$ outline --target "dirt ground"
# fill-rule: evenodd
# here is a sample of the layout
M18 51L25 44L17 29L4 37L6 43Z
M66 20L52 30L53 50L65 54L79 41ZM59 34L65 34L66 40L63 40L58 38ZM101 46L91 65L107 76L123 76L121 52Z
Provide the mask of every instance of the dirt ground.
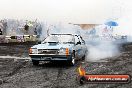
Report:
M111 58L107 58L107 61L105 62L86 62L86 60L83 64L80 60L75 66L71 67L72 66L67 66L67 64L63 63L64 64L56 63L42 63L38 66L33 66L29 57L28 56L28 48L33 45L0 45L0 88L132 88L132 84L131 82L127 84L117 84L119 83L113 84L89 84L79 85L77 82L76 78L78 73L77 74L77 69L80 64L86 69L87 73L92 74L128 74L132 75L132 44L127 44L122 47L121 48L121 52L120 56L115 57Z

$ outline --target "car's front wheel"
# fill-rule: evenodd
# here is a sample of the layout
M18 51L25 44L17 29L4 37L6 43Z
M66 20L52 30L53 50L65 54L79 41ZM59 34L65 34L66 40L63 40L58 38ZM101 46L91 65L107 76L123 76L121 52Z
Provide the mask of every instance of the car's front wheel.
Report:
M73 54L71 59L69 63L70 63L71 66L74 66L76 64L75 55Z
M39 61L33 60L32 61L33 65L37 66L38 64L39 66Z

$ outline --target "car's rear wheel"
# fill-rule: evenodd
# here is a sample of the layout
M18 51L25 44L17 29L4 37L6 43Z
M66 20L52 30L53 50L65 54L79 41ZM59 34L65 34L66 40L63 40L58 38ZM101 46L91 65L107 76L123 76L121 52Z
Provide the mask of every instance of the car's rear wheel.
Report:
M85 60L85 54L82 58L82 60Z
M88 49L85 53L85 54L82 58L82 60L86 60L85 59L87 55Z
M33 65L37 66L38 64L39 66L39 61L33 60L32 61Z

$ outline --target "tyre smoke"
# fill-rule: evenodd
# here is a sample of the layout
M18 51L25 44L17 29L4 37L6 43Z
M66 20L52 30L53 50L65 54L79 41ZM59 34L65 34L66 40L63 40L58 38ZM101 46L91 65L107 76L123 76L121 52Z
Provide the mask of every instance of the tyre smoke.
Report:
M93 29L89 29L87 30L81 29L81 27L76 25L70 24L61 24L63 23L52 26L53 29L50 29L50 33L52 34L53 33L63 33L67 34L65 33L69 34L67 33L77 34L81 35L85 41L87 46L88 52L86 57L86 61L99 61L106 58L117 56L119 53L118 46L115 42L114 44L113 41L112 33L111 29L107 28L106 30L108 31L104 33L104 29L108 26L101 25ZM92 31L94 32L91 32Z
M99 42L101 43L97 42L96 42L95 46L94 44L87 44L88 51L86 61L94 61L92 62L97 61L104 60L104 62L106 58L108 58L116 56L119 54L118 46L112 43L113 42L104 41Z

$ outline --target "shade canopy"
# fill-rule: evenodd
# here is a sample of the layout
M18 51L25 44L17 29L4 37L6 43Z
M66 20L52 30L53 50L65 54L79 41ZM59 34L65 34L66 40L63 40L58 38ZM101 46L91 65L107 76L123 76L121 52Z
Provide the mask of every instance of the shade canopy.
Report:
M105 23L105 25L112 26L118 26L118 23L113 21L109 21Z

